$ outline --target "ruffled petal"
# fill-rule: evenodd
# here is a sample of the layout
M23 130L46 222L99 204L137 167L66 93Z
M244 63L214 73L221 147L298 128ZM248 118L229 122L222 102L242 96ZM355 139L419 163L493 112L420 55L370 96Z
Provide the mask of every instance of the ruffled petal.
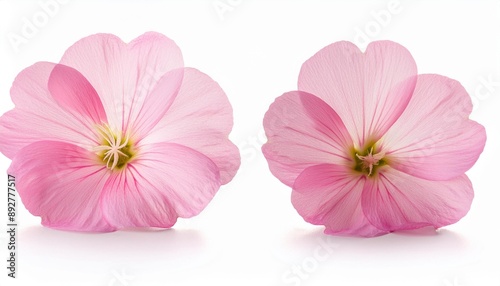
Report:
M352 147L352 141L341 119L324 101L314 95L298 91L292 91L278 97L270 107L264 118L264 126L268 142L262 146L262 150L268 162L271 172L286 185L293 186L294 181L301 172L308 167L324 163L328 163L344 165L351 164L349 151Z
M372 180L368 180L363 191L362 200L363 210L369 221L376 227L387 231L408 230L429 226L437 228L455 223L463 217L469 210L474 196L472 185L467 176L463 175L447 181L431 181L415 177L391 168L379 169L379 176Z
M381 148L385 150L392 167L411 175L430 180L447 180L461 175L473 166L483 149L486 141L485 127L467 118L472 110L471 100L465 89L457 81L438 75L420 75L412 98L407 109L380 142Z
M233 117L231 104L221 87L207 75L195 69L188 68L184 69L183 83L170 109L156 126L139 144L148 144L164 142L177 143L191 148L210 158L219 168L222 184L228 183L235 175L240 165L240 156L238 148L227 138L233 126Z
M153 116L161 117L168 106L170 98L180 85L182 80L177 72L169 80L169 85L164 85L164 77L167 72L183 67L183 63L181 51L173 41L158 33L148 32L127 44L117 37L110 34L96 34L80 40L68 49L61 60L61 64L72 67L82 73L88 80L100 96L107 114L110 125L121 130L128 130L134 122L144 116L154 123L158 119ZM152 115L146 114L152 111L149 106L158 104L162 106L152 110L156 113ZM163 92L153 92L157 85L161 85ZM164 96L163 103L158 96Z
M178 216L186 218L196 215L204 209L220 187L220 180L218 168L211 160L202 154L184 146L168 143L158 143L142 147L137 159L129 164L123 172L113 175L105 185L102 200L102 207L108 221L117 228L134 227L158 227L169 228L174 224Z
M12 159L21 148L37 141L48 140L59 141L89 148L98 144L97 139L92 121L87 120L80 114L58 104L48 89L48 82L56 64L44 62L40 62L22 71L16 78L11 89L11 96L16 108L0 117L0 151L8 157ZM102 116L101 112L96 110L95 116ZM63 95L59 94L62 101ZM91 108L91 104L86 106Z
M377 41L369 44L364 54L355 45L349 42L338 42L325 47L304 63L301 69L298 85L299 90L311 93L319 97L329 104L341 118L349 131L358 148L365 148L367 144L377 141L391 126L399 117L406 107L412 95L416 80L417 70L415 62L407 49L396 43L388 41Z
M386 232L375 227L366 219L361 207L361 197L366 177L355 174L350 169L343 166L327 164L323 164L309 167L302 172L294 183L292 197L292 203L300 215L308 222L318 225L326 225L325 233L329 234L344 235L352 235L370 237L380 235Z
M8 172L16 178L16 187L22 201L26 208L34 215L42 217L42 224L48 227L65 230L102 232L116 230L104 218L99 203L100 195L108 177L106 168L96 163L98 159L95 154L72 144L50 141L40 141L29 145L17 153Z

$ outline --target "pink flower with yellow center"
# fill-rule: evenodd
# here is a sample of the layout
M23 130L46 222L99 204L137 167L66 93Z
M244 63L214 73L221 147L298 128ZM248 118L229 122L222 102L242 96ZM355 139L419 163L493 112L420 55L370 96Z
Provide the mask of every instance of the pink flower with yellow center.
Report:
M161 34L149 32L126 44L114 35L98 34L82 39L68 49L59 64L40 62L22 71L14 81L10 94L16 107L0 118L0 151L13 160L8 173L16 177L16 185L23 203L32 214L42 218L42 224L53 228L82 231L109 231L132 227L155 227L168 228L174 225L178 217L187 218L198 214L204 209L221 186L232 180L240 164L239 150L228 138L233 122L231 105L221 87L208 76L195 69L184 67L181 51L174 42Z
M268 141L262 148L272 173L285 184L293 188L292 203L300 215L309 223L326 226L325 233L345 235L374 236L394 231L431 226L437 228L457 222L468 212L473 198L472 184L464 173L476 162L485 145L486 135L483 126L469 119L472 108L470 97L460 83L447 77L431 74L417 75L416 65L411 55L404 47L389 41L372 42L363 53L351 42L337 42L322 49L303 64L299 75L298 90L282 94L270 107L264 118L264 125Z

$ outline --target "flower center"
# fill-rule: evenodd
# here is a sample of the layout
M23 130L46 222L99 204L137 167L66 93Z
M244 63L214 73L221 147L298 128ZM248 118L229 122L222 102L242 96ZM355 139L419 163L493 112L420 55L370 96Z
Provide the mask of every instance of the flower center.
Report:
M135 156L135 151L133 145L130 141L128 134L123 134L123 132L115 132L109 125L105 124L101 126L98 126L98 131L102 138L102 144L94 148L94 150L99 157L109 170L119 170L125 167L128 162Z
M366 173L369 177L376 173L376 168L387 164L387 162L384 158L385 154L384 152L380 152L375 154L373 154L374 147L372 146L366 149L362 154L365 154L360 156L360 152L355 152L355 157L354 157L356 164L354 169L359 172Z

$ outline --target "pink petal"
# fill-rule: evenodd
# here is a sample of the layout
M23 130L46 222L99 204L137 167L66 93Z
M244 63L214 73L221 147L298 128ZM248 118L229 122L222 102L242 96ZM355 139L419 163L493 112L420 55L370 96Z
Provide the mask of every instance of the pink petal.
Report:
M136 141L140 141L150 134L149 133L158 123L169 109L177 96L184 73L184 69L180 68L168 72L160 78L154 89L146 97L140 110L132 108L127 118L135 118L135 120L130 121L131 127L130 127L136 137ZM135 112L138 114L131 114Z
M386 232L376 228L369 223L362 211L361 204L361 195L366 181L364 176L356 175L350 169L343 166L328 164L322 164L309 167L302 172L294 183L292 197L292 203L300 215L307 221L313 224L322 225L326 226L325 233L330 234L365 236L369 237L379 235Z
M161 117L168 106L169 99L173 90L177 89L183 79L175 76L169 80L173 87L168 86L163 95L165 99L162 108L154 109L154 115L143 115L149 112L147 107L162 102L157 96L161 96L160 92L152 93L160 79L169 71L183 67L182 55L176 44L168 38L158 33L150 32L139 37L127 44L114 35L106 34L98 34L84 38L76 43L66 51L61 61L62 64L75 68L85 76L100 96L107 114L110 125L127 130L137 119L145 116L149 120L155 120L154 116Z
M110 223L119 228L130 227L171 227L175 222L178 216L187 218L198 214L205 208L220 187L220 180L217 166L207 157L189 148L177 144L165 143L159 143L142 147L137 159L131 162L123 172L113 175L105 185L102 200L102 206L106 217Z
M474 195L472 185L467 176L463 175L447 181L431 181L415 177L388 167L380 171L378 177L373 180L368 180L362 195L362 204L363 210L368 219L374 226L387 231L406 230L429 226L437 228L457 222L468 212Z
M324 101L313 95L298 91L292 91L278 97L270 107L264 118L264 126L268 142L261 148L268 162L271 172L286 185L292 186L298 175L306 168L317 164L328 163L344 165L352 163L349 151L352 146L352 141L341 119Z
M341 118L349 131L358 148L364 148L366 144L378 140L398 118L406 107L411 97L415 85L417 72L416 65L410 53L401 45L388 41L379 41L370 43L364 54L353 44L349 42L338 42L325 47L304 63L300 73L298 85L299 90L311 93L319 97L329 104Z
M75 117L85 117L90 119L92 121L88 125L92 126L93 122L99 124L107 121L105 112L99 97L95 90L83 75L73 68L62 65L55 65L48 82L48 88L56 102L69 112L76 112Z
M114 229L103 217L99 204L100 195L108 176L105 168L101 165L96 164L96 155L86 150L71 144L51 141L40 141L29 145L17 153L8 172L16 177L16 183L17 190L25 207L33 214L42 218L42 224L52 228L80 231L113 231Z
M411 175L431 180L447 180L461 175L475 163L484 147L486 139L484 127L468 118L472 108L470 97L460 83L451 79L437 75L420 75L418 79L413 97L405 111L400 118L387 133L381 141L382 148L386 150L392 167Z
M119 229L134 227L154 227L169 228L173 226L177 220L177 216L167 197L165 196L155 183L141 177L141 174L136 170L132 168L128 168L119 174L113 174L105 186L102 202L102 207L105 214L106 218L111 224Z
M240 157L238 149L228 138L233 125L233 117L231 104L221 87L207 75L195 69L185 68L182 85L173 104L163 118L140 144L148 144L166 142L177 143L191 148L210 158L219 168L222 184L228 183L235 176L240 164Z
M52 63L40 62L22 71L16 78L11 89L11 97L16 106L14 110L8 112L0 118L0 151L8 157L12 159L20 149L34 142L42 140L51 140L65 142L85 147L94 146L98 143L94 131L93 125L89 120L85 121L80 114L76 114L70 110L59 105L49 91L47 86L50 76L56 65Z

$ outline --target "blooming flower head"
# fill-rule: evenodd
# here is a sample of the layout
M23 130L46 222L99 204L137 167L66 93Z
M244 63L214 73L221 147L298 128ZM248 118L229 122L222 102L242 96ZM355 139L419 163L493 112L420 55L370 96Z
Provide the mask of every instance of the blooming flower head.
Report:
M443 76L431 74L417 75L416 65L411 55L404 47L389 41L378 41L370 44L364 53L350 42L337 42L322 49L303 64L299 75L298 90L282 94L270 107L264 118L264 125L268 141L262 149L273 175L292 188L292 203L300 215L309 223L326 226L325 233L343 235L374 236L394 231L431 226L436 228L457 222L468 212L473 198L472 184L464 173L475 163L484 147L486 137L484 127L469 119L472 108L470 97L459 82Z
M161 34L149 32L126 44L112 34L98 34L82 39L68 49L59 64L40 62L22 71L14 81L10 94L16 107L0 117L0 151L13 160L8 172L16 177L16 185L23 203L31 213L42 218L42 224L53 228L82 231L110 231L131 227L172 227L179 217L187 218L196 215L203 210L221 186L232 180L240 164L239 150L228 138L232 125L232 108L223 90L210 77L195 69L183 67L182 53L174 42Z

